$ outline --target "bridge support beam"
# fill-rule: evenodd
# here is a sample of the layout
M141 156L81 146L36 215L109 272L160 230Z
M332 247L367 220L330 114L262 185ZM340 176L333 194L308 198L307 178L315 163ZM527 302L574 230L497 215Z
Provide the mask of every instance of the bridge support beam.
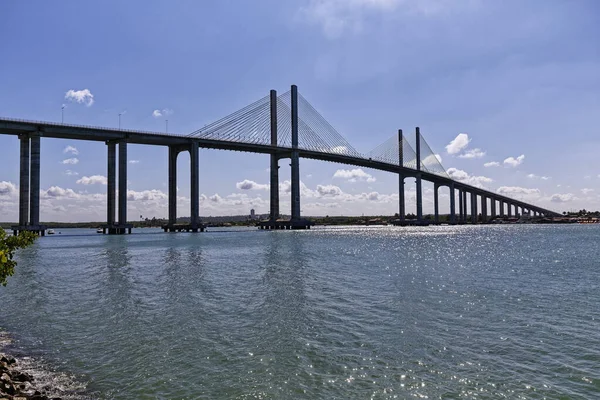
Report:
M439 186L436 182L434 185L434 221L435 223L439 223L439 194L438 192Z
M405 208L405 176L401 174L399 174L399 218L400 222L405 220L406 213Z
M471 221L473 224L477 224L478 217L477 198L477 194L473 192L472 194L471 192Z
M422 202L422 190L421 167L420 137L420 128L416 127L415 131L416 139L416 163L417 171L419 171L416 175L416 203L417 219L418 223L422 223L423 219Z
M459 209L459 223L463 223L464 222L464 218L463 211L464 213L463 202L463 191L462 189L458 189Z
M15 235L22 231L31 231L43 236L45 233L45 227L39 224L39 202L40 180L40 137L38 133L19 135L20 145L20 165L19 188L19 218L18 225L10 227Z
M468 203L467 205L468 197L468 193L467 191L463 189L463 222L466 223L468 222L468 216L467 218L468 212Z
M39 193L40 195L40 137L38 134L34 134L31 138L31 149L30 180L30 224L33 228L39 226L40 208Z
M116 143L111 141L107 141L107 188L107 225L115 225L116 196Z
M399 173L399 220L404 222L406 213L405 208L405 176L401 173ZM398 132L399 166L401 169L403 166L403 134L401 129L399 129Z
M29 197L30 159L30 139L28 135L20 135L20 173L19 196L19 225L24 226L28 225L29 219Z
M507 215L510 219L512 216L512 205L511 203L507 203Z
M198 232L199 226L199 147L197 142L193 142L190 146L190 195L191 199L190 210L190 223L192 232Z
M107 141L107 198L107 224L102 227L104 234L120 234L131 233L132 225L127 223L127 141L118 141L118 221L115 221L115 202L117 181L116 170L116 155L117 151L115 142L111 141Z
M127 225L127 141L121 141L118 146L119 148L119 175L118 182L119 186L118 197L118 215L119 225Z
M291 91L291 114L292 120L291 122L292 134L291 175L291 192L292 202L291 206L292 220L294 221L300 219L300 180L299 163L298 140L298 99L297 86L292 84Z
M485 196L480 196L481 200L481 211L482 217L481 221L482 223L486 223L488 222L487 211L487 197Z
M279 168L279 162L277 154L270 154L270 221L276 221L279 217L280 213L279 208L279 176L278 172ZM270 90L270 114L271 146L278 146L277 129L277 92L274 90Z
M493 219L497 216L496 211L496 199L492 197L491 199L490 197L491 205L491 219Z
M451 183L449 187L450 193L450 224L455 224L456 222L455 198L455 192L454 183Z
M169 146L168 174L168 221L169 225L175 225L177 222L177 158L180 150L173 146Z

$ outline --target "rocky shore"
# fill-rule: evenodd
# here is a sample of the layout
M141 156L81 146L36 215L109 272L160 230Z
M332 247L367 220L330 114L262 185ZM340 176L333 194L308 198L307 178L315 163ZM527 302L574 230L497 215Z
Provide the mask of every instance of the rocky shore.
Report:
M46 392L49 388L37 386L33 376L21 370L15 358L0 353L0 400L63 400L59 397L49 397Z

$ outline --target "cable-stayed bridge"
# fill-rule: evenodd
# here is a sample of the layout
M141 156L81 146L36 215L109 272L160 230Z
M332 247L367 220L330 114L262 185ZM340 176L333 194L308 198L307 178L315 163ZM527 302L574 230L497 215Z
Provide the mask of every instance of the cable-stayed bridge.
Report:
M197 232L204 229L199 217L199 148L217 149L270 154L270 220L261 222L262 229L307 229L311 223L301 217L301 207L299 159L306 158L369 168L398 174L399 192L399 223L405 222L405 207L404 184L406 178L414 178L416 182L417 223L423 223L422 180L434 183L434 222L439 222L439 187L446 186L450 191L450 223L477 223L479 212L483 223L497 216L509 216L524 213L549 216L559 215L553 211L461 182L452 180L417 128L414 135L405 136L401 131L366 154L360 153L292 86L290 91L278 96L273 89L269 95L223 118L187 135L179 135L57 123L0 118L0 134L18 135L20 142L19 220L13 231L30 230L43 233L45 228L40 225L39 195L40 191L40 141L42 137L106 142L107 148L107 219L103 232L111 234L131 233L131 225L127 223L127 143L168 147L169 167L169 211L169 224L163 228L167 231L183 230ZM184 150L190 153L190 185L191 189L190 224L182 227L176 224L177 156ZM281 220L279 205L279 159L291 158L291 220Z

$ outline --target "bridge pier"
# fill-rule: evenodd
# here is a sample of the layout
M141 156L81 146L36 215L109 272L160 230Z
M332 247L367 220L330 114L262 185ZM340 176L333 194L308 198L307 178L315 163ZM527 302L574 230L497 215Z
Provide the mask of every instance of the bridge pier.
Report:
M197 232L199 228L199 147L197 142L193 142L190 146L190 186L191 184L190 193L191 200L190 211L190 223L192 232Z
M496 199L493 197L490 198L491 204L491 219L495 219L497 215L496 212Z
M398 191L399 197L399 220L404 222L405 218L405 176L399 171L399 193ZM401 170L403 167L403 134L401 129L399 129L398 132L399 166Z
M299 147L298 124L298 91L296 85L291 85L291 138L292 146L290 168L291 166L291 220L287 221L276 220L279 213L278 176L278 156L275 154L271 154L271 187L270 191L271 199L271 214L269 220L265 221L261 221L258 225L259 229L310 229L311 221L301 218L300 195ZM272 90L270 94L271 120L271 144L277 145L277 101L276 92Z
M279 160L276 153L272 153L270 156L270 221L276 221L279 217L280 213L279 208ZM270 90L270 122L271 144L273 146L278 146L277 129L277 92L274 90Z
M300 181L299 164L298 141L298 108L297 87L292 84L291 91L291 119L292 141L291 166L291 208L292 220L296 220L300 219Z
M461 224L463 223L463 212L462 199L463 201L462 189L458 189L458 223Z
M477 202L477 194L473 192L471 194L471 220L472 224L477 224L478 217Z
M178 155L180 151L177 147L173 146L169 146L168 175L168 225L174 226L177 222L177 161Z
M434 221L436 224L439 223L439 196L438 192L439 186L437 183L434 183Z
M416 127L415 131L416 137L416 165L417 171L419 171L416 175L416 200L417 222L422 223L423 222L422 201L422 180L420 170L421 172L421 165L420 142L420 128Z
M124 140L118 142L112 141L107 141L107 223L101 227L104 234L131 234L132 224L127 224L127 142ZM117 180L117 143L118 145L118 195L116 194ZM118 202L118 221L115 220L115 207L116 203L115 198Z
M455 199L455 192L454 183L451 183L449 187L450 193L450 224L456 224L456 220Z
M35 232L39 235L44 236L46 227L41 225L39 221L39 203L40 181L40 139L39 132L31 134L23 134L19 135L20 145L20 166L19 189L19 218L18 225L10 227L15 235L22 231L30 231Z
M486 223L488 222L487 209L487 197L483 195L481 197L480 195L481 201L481 211L482 217L481 221L482 223Z
M22 135L20 138L20 165L19 208L19 225L24 226L28 225L29 217L29 197L30 158L30 139L28 135Z
M468 221L468 203L467 205L468 199L468 193L467 191L463 189L463 223L465 223L465 225Z

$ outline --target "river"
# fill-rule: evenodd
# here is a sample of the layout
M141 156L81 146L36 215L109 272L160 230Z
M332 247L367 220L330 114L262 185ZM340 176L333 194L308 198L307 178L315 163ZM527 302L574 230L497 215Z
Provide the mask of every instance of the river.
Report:
M253 229L215 229L196 234L168 234L152 229L139 229L127 236L105 236L88 229L60 229L19 253L17 271L6 287L0 287L0 327L14 340L7 350L29 357L65 390L62 398L133 399L351 399L431 398L591 399L600 397L600 225L553 225L487 226L393 227L323 227L306 231L260 231Z

